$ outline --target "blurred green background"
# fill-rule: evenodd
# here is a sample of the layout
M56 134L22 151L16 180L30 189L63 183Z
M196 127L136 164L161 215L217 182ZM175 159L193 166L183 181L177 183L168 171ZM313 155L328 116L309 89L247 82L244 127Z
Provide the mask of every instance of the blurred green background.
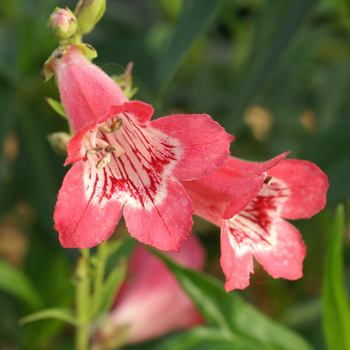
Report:
M155 117L177 113L208 113L236 137L232 147L232 155L261 162L289 149L291 158L306 159L316 163L329 177L330 184L327 209L310 220L295 223L302 233L308 249L303 279L293 282L272 279L258 266L248 289L239 293L265 313L301 333L317 349L325 349L322 329L320 300L325 252L331 231L331 221L336 203L345 203L349 215L350 178L350 2L346 0L234 0L107 0L107 11L92 33L83 40L95 47L99 56L93 61L109 74L122 74L129 60L134 62L133 79L138 91L135 98L155 106ZM47 134L57 131L66 131L66 122L51 110L43 97L59 98L54 80L44 84L40 76L40 69L57 44L46 27L47 19L56 6L75 8L76 0L0 0L0 253L0 257L21 269L39 292L45 306L71 306L73 298L72 274L76 251L61 249L54 229L52 217L57 193L67 168L62 167L65 157L55 154L47 140ZM43 306L27 302L0 290L0 349L47 349L64 349L73 332L58 321L48 321L22 326L17 325L19 318ZM207 270L222 279L219 263L219 230L197 219L194 228L208 248ZM345 270L348 283L350 262L349 244L345 244ZM50 337L56 337L56 342L50 344Z

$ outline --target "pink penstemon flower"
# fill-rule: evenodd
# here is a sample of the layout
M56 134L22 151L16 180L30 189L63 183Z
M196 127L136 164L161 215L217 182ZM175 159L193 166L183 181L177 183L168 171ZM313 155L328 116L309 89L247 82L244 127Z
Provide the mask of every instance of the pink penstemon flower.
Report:
M293 280L302 277L302 263L306 253L306 248L297 229L284 219L294 219L309 218L325 207L328 185L327 176L314 164L307 161L295 160L282 160L287 154L283 154L267 162L261 163L248 162L234 158L230 158L224 167L215 173L201 179L182 183L193 202L197 214L221 227L221 265L226 278L225 287L227 291L234 289L243 289L249 285L249 277L253 270L253 256L273 278L280 277Z
M63 247L74 248L85 248L95 246L109 237L123 214L130 234L139 240L163 250L178 250L181 242L188 237L192 223L193 208L190 200L179 180L191 180L208 175L224 165L229 153L229 145L233 137L226 133L222 127L207 115L201 114L168 116L152 121L153 108L146 103L128 100L117 84L100 69L88 61L82 53L90 48L79 44L61 49L45 66L45 70L56 74L62 103L70 122L74 135L68 146L68 157L65 164L74 163L66 176L59 192L54 217L60 241Z
M172 331L191 328L204 322L202 317L191 300L182 289L176 279L161 260L146 249L143 245L139 244L134 251L130 261L128 273L125 281L117 295L114 307L107 317L106 321L93 338L93 349L107 344L112 348L112 344L120 346L124 343L137 343L161 336ZM199 240L192 233L188 239L181 244L180 252L170 252L166 253L180 265L197 270L203 269L205 260L205 251Z

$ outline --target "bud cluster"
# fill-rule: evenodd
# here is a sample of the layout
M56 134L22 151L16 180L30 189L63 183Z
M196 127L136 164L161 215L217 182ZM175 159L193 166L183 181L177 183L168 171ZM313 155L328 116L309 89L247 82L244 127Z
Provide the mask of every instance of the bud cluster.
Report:
M49 29L61 44L65 45L71 43L80 43L82 35L91 32L95 25L100 19L105 11L106 5L106 0L80 0L75 8L74 13L67 7L64 9L60 8L56 8L49 18L48 25Z
M59 42L59 45L53 52L43 65L41 72L44 81L47 81L56 74L60 66L65 65L67 60L69 61L72 52L79 52L79 57L81 56L89 62L97 56L96 50L90 45L82 42L82 36L92 31L94 27L104 13L106 8L106 0L79 0L73 12L68 7L64 8L57 7L50 16L48 22L48 28ZM132 78L131 76L133 64L129 63L124 73L118 76L111 77L117 83L118 88L126 99L130 99L138 89L132 87ZM48 140L55 151L61 154L67 154L67 145L71 137L70 135L61 132L48 135ZM98 168L103 167L105 163L107 164L112 152L115 157L124 151L121 146L111 147L108 145L100 150L98 146L87 150L87 155L98 154L100 157L101 153L106 152L105 156L98 163ZM48 98L46 100L53 110L68 120L67 116L64 110L61 102ZM116 131L119 127L118 120L110 130L100 130L100 132L108 133ZM102 127L107 128L107 125L103 125Z

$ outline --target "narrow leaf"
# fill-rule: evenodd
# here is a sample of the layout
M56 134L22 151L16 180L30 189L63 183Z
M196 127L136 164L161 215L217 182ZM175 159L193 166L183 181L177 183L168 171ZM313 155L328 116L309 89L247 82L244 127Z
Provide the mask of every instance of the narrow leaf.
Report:
M33 286L30 280L26 277L24 273L16 269L8 263L4 261L0 260L0 289L22 300L28 304L33 310L38 309L42 307L42 303L41 299L39 295Z
M285 56L288 51L291 44L299 34L303 24L310 12L316 4L316 0L286 0L284 1L269 1L265 2L264 8L257 23L255 37L250 56L243 69L243 73L240 78L235 84L232 94L235 98L232 101L230 109L230 119L227 124L229 132L236 131L237 136L238 125L242 123L242 116L247 107L253 103L255 98L260 94L268 80L272 77L277 67L286 60Z
M14 115L15 97L15 93L13 87L6 81L2 81L1 62L0 60L0 103L1 107L0 130L0 146L4 147L6 137L9 132L13 126L15 120ZM5 188L6 183L9 176L9 171L7 163L5 158L5 154L4 149L0 153L0 197L1 197Z
M245 302L237 295L233 293L226 293L221 283L202 273L184 268L179 266L169 258L158 252L153 252L162 258L187 293L192 299L204 317L211 326L218 328L226 334L230 334L234 341L244 344L250 344L251 348L262 349L304 350L311 349L310 345L302 338L292 331L273 321Z
M348 298L346 292L344 278L343 255L343 245L345 228L344 211L343 206L339 205L337 209L331 234L327 253L324 273L322 299L323 317L323 323L327 344L329 349L342 349L346 350L350 349L350 314Z
M125 240L118 240L109 242L108 247L108 253L109 255L106 266L106 275L107 275L113 271L119 262L123 259L127 259L130 255L133 250L136 240L132 239L127 239Z
M51 309L46 309L32 314L27 316L20 319L19 323L22 325L30 322L42 320L51 318L60 320L73 325L77 325L77 321L73 313L70 309L62 308L49 308Z
M158 63L158 67L155 73L155 85L156 91L164 90L167 85L179 66L185 58L189 51L193 45L205 31L208 26L215 18L222 3L222 0L187 0L183 2L183 8L177 23L172 37L166 50Z
M100 307L100 313L107 312L112 306L115 299L116 294L118 291L125 277L127 269L127 263L126 259L121 259L119 265L112 270L107 277L106 281L103 286L103 289L101 295L101 299L99 303Z
M155 348L155 350L213 350L211 349L229 350L233 349L238 350L261 350L260 346L254 345L249 342L236 339L233 339L223 332L219 330L208 327L197 327L186 332L182 332L168 338Z

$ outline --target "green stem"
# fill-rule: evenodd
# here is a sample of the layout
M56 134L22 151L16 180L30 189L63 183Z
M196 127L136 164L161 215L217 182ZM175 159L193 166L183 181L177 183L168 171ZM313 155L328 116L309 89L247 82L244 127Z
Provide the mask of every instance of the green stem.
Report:
M105 272L106 263L108 256L108 242L107 240L102 243L98 245L97 259L96 263L94 281L94 292L92 300L93 312L93 316L96 317L99 311L101 299L101 295Z
M76 312L78 323L76 337L76 350L87 350L89 345L89 338L90 304L90 291L89 264L89 256L90 254L89 249L80 249L80 254L78 258L76 273Z

